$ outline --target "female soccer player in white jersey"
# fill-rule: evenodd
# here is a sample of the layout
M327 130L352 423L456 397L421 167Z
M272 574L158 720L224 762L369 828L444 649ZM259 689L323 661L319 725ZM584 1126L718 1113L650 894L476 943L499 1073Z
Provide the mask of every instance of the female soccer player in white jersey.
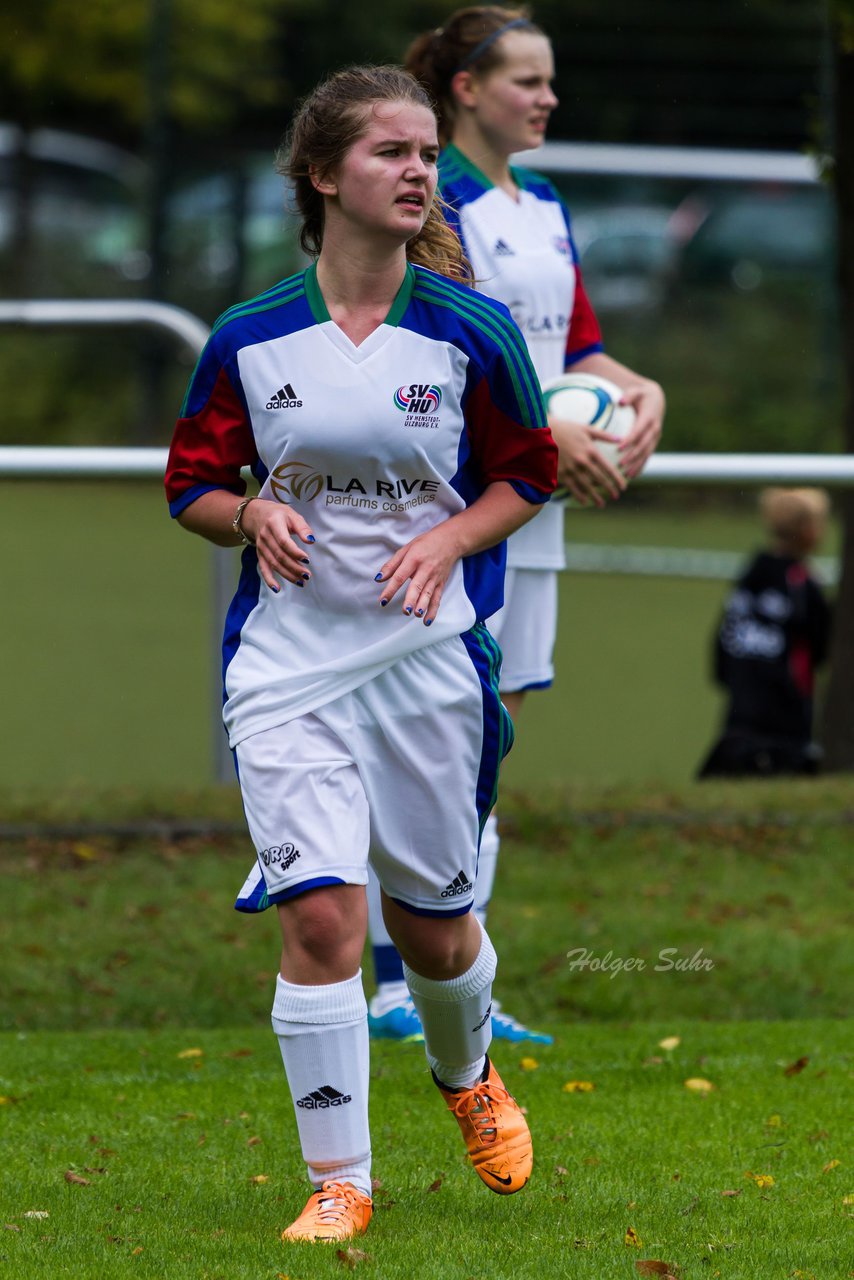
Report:
M528 9L481 6L456 10L440 29L418 37L408 52L405 65L428 89L439 108L440 187L473 268L477 288L507 304L523 332L541 384L570 369L600 374L620 386L637 412L635 428L623 445L622 468L629 478L639 472L659 439L665 403L661 388L605 355L598 325L583 286L567 212L552 186L542 177L510 166L512 154L541 144L556 100L552 87L554 64L550 41L531 20ZM503 649L501 695L515 722L527 691L551 685L557 614L557 573L564 565L563 512L554 503L510 540L505 607L489 625ZM595 440L609 437L580 424L549 421L561 454L559 480L579 502L604 505L605 495L617 498L626 481L595 449ZM417 1016L405 993L400 967L372 897L370 924L378 986L370 1011L372 1035L405 1037L418 1032ZM495 817L485 827L478 868L475 909L485 918L499 849ZM493 1033L508 1040L545 1039L494 1006Z
M367 1009L359 968L366 930L365 882L369 857L382 885L388 928L403 957L435 1081L460 1126L477 1174L495 1192L519 1191L531 1174L532 1148L526 1121L487 1057L495 952L471 908L480 828L494 802L498 766L513 734L497 692L498 650L482 621L502 603L504 539L536 513L555 485L557 457L524 341L506 308L470 290L460 248L434 203L438 152L436 122L426 92L399 68L355 68L334 75L311 94L294 118L287 155L313 266L220 318L192 378L170 452L166 486L172 514L187 528L221 545L245 544L241 580L227 617L224 644L224 714L266 895L279 909L283 953L272 1012L313 1193L284 1240L344 1239L365 1230L371 1214ZM261 482L259 497L243 499L246 465Z

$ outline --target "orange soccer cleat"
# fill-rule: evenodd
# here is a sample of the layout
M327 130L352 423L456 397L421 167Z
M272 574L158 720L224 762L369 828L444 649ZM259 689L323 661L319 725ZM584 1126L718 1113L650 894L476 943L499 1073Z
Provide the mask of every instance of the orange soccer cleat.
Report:
M471 1162L483 1182L497 1194L511 1194L522 1189L530 1178L533 1161L532 1141L527 1123L518 1104L508 1092L487 1056L483 1076L472 1088L452 1089L444 1086L434 1074L434 1079L459 1125L465 1140Z
M327 1181L322 1184L322 1189L311 1196L299 1217L281 1233L283 1242L303 1241L345 1240L364 1233L372 1216L372 1200L350 1183Z

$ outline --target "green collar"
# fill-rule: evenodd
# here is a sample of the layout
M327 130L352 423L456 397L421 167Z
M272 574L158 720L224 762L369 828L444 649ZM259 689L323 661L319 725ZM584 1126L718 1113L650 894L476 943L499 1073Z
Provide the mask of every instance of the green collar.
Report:
M330 322L331 318L317 281L317 265L315 261L305 270L305 290L308 303L316 322L320 324ZM413 266L407 261L404 278L383 324L397 327L410 301L415 285L415 272Z

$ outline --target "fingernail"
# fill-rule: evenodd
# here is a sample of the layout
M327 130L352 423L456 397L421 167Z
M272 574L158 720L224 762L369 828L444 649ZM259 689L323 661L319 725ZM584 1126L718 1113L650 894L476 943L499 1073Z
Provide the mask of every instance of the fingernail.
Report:
M276 595L280 592L280 588L278 585L274 585L270 588Z
M309 565L310 564L310 560L308 558L304 557L300 559L300 563L301 563L305 565Z
M404 612L407 616L412 614L412 606L408 606L404 608Z
M422 617L424 613L424 609L419 609L417 610L416 611L416 616L421 617Z
M309 543L315 543L316 539L315 539L314 535L309 534L308 536L307 534L306 541Z
M302 574L302 578L306 581L310 579L310 574L309 574L305 572Z
M378 582L382 581L383 577L382 573L378 573L375 577L374 582Z
M388 600L384 598L383 597L380 601L381 606L384 607L388 604Z
M295 585L300 588L304 588L304 582L297 580L294 585Z
M424 624L425 626L429 626L432 625L433 619L425 619Z

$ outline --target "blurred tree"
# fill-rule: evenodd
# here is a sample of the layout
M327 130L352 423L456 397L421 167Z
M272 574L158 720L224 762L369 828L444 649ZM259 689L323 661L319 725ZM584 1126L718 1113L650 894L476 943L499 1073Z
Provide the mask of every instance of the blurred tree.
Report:
M0 110L22 124L55 123L70 116L83 124L98 120L101 132L136 134L148 117L147 44L157 8L150 0L91 0L81 7L62 0L5 0L4 39L0 47ZM238 7L230 0L170 0L168 47L162 52L169 69L169 114L183 126L202 132L224 125L248 105L273 104L278 95L275 49L280 20L289 9L311 7L310 0L242 0Z
M834 131L834 177L838 222L838 279L840 299L840 341L846 386L846 405L844 413L844 436L846 450L854 454L854 0L830 0L835 90ZM830 676L826 696L823 733L827 768L836 771L854 771L854 572L854 492L844 492L841 502L843 525L842 570L835 613Z

